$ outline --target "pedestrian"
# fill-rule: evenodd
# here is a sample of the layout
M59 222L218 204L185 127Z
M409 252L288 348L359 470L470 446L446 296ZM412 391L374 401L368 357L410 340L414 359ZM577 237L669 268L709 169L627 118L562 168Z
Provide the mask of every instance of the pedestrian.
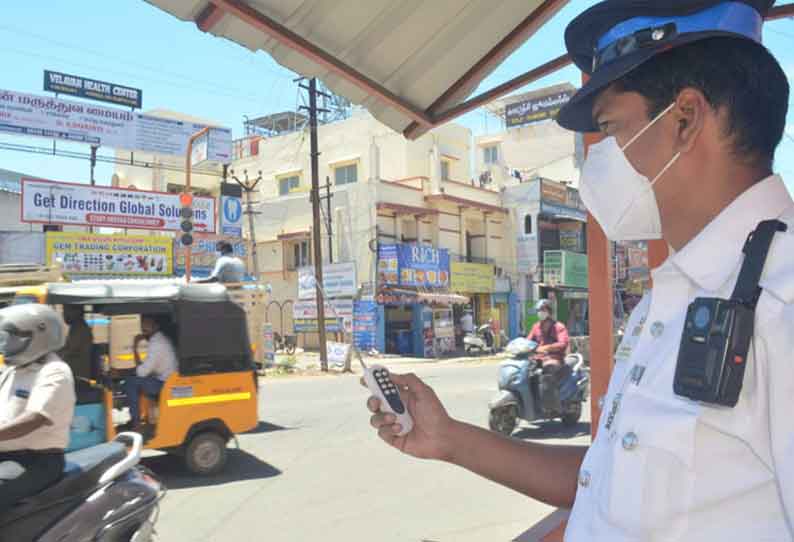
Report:
M611 241L663 239L672 249L669 259L652 273L653 285L634 310L616 359L608 394L591 400L604 405L596 437L590 447L556 446L512 440L451 418L431 388L414 375L393 375L415 423L411 432L401 437L393 415L380 412L378 400L370 397L371 422L385 442L412 456L448 461L553 506L572 508L565 535L566 542L661 541L794 540L794 418L791 414L794 373L794 203L781 177L772 174L775 151L784 134L790 89L780 64L761 44L763 18L774 0L608 0L594 5L571 22L566 31L567 48L577 66L590 78L560 111L558 123L578 132L601 132L605 140L592 146L583 165L580 196ZM699 389L711 389L712 365L739 374L731 364L747 366L742 380L724 381L726 390L740 390L736 404L691 396ZM727 359L710 345L721 338L716 332L743 333L751 343L746 355ZM715 319L705 303L714 298L731 301L730 310L750 316L741 322ZM758 245L773 240L767 257L759 256ZM712 357L690 355L703 345ZM690 315L687 308L697 300L702 309Z

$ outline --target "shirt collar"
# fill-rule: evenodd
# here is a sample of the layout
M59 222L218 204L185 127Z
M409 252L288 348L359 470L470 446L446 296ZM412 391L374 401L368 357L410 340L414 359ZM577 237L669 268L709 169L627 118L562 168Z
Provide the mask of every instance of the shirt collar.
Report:
M761 221L780 217L786 209L794 203L781 177L776 174L759 182L743 193L726 208L694 238L679 251L670 257L669 262L687 276L701 288L707 291L718 291L735 272L742 257L742 250L748 236Z

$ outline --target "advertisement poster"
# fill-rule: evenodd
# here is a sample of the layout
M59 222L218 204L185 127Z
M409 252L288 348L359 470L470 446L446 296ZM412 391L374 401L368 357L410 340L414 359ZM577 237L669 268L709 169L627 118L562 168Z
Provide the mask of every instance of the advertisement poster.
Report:
M47 232L46 237L46 256L48 264L52 265L58 261L62 262L64 272L70 274L95 274L149 276L172 276L173 242L170 237L151 236L139 237L119 235L109 235L67 232Z
M378 278L380 283L384 285L399 285L399 270L398 245L393 244L387 245L380 245L378 251Z
M44 90L56 93L80 97L138 109L142 108L142 91L139 89L63 73L44 70Z
M328 299L325 304L325 308L326 330L330 332L352 332L353 324L353 303L352 299ZM293 306L293 311L294 329L296 333L315 333L319 330L317 308L317 304L313 301L297 301ZM343 320L340 326L339 319Z
M247 258L247 245L243 240L224 237L219 235L198 233L194 235L194 243L189 249L181 245L178 240L174 239L176 260L175 271L178 276L185 275L185 256L187 250L191 250L191 274L195 277L208 277L213 270L217 259L216 246L218 241L225 240L232 244L234 251L234 255L246 262Z
M353 297L357 295L356 266L352 261L347 263L329 264L323 266L323 288L327 297L331 298L346 297ZM298 283L298 299L305 300L315 299L316 295L316 287L311 287L312 281L308 279L314 275L315 271L313 266L300 268L298 271L299 278Z
M354 301L353 332L354 343L359 350L366 352L376 348L377 343L378 314L376 301L368 300Z
M327 343L327 349L328 361L331 365L340 367L345 366L348 357L351 353L351 345L343 343L333 342L328 341Z
M264 351L264 356L266 364L272 364L275 360L275 347L273 327L272 323L264 323L262 329L262 347Z
M241 198L232 196L222 195L220 204L221 206L221 211L219 215L220 221L220 233L225 236L241 238L243 226L243 210Z
M139 114L123 109L4 90L0 89L0 131L16 135L56 139L118 149L181 156L186 155L188 139L206 125ZM223 163L231 162L232 136L230 129L213 127L206 152L208 160Z
M28 179L22 179L22 222L71 225L99 226L121 228L179 231L182 220L180 216L181 207L178 194L132 190ZM215 199L210 197L194 197L193 210L194 230L198 232L215 233Z
M490 293L494 292L495 286L495 275L493 265L459 262L453 262L451 266L451 277L452 275L451 289L456 292L463 293Z

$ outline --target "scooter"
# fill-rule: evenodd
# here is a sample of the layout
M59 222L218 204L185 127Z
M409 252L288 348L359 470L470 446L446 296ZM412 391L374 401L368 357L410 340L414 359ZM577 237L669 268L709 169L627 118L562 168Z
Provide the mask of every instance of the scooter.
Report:
M582 404L586 401L589 394L590 375L582 356L578 353L567 356L565 360L568 374L561 383L559 396L560 400L558 407L551 410L545 409L541 391L542 363L533 356L538 346L536 342L520 338L509 343L505 349L512 358L500 364L498 382L500 390L489 404L489 425L492 430L510 436L521 419L529 422L561 418L563 425L569 427L576 425L580 420L582 413Z
M154 540L154 529L159 509L159 502L165 494L165 488L150 472L139 464L144 439L138 433L121 433L111 442L66 454L66 462L62 479L42 492L21 502L0 516L0 542L149 542Z
M490 325L486 324L478 327L474 333L470 333L464 337L464 348L467 354L470 355L476 353L484 354L489 353L494 353L495 349L493 332Z

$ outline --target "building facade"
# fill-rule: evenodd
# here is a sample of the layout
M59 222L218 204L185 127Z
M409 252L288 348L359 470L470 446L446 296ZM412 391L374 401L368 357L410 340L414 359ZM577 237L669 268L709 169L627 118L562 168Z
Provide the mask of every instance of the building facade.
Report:
M492 319L506 331L517 324L518 305L513 291L514 253L508 241L515 235L508 210L502 206L501 187L495 184L483 186L471 178L472 137L469 130L453 123L436 129L415 141L408 141L365 113L357 112L349 118L318 127L320 192L323 224L319 237L323 250L323 263L354 263L358 299L372 301L376 315L372 347L382 351L421 356L442 355L460 345L461 337L456 327L466 305L470 305L480 323ZM308 132L299 130L238 145L247 151L233 164L234 170L262 171L256 231L260 277L271 285L273 301L268 316L277 331L290 333L295 327L298 281L299 269L313 264L312 210L309 195L311 179ZM311 333L303 333L305 344L312 347L317 338Z

